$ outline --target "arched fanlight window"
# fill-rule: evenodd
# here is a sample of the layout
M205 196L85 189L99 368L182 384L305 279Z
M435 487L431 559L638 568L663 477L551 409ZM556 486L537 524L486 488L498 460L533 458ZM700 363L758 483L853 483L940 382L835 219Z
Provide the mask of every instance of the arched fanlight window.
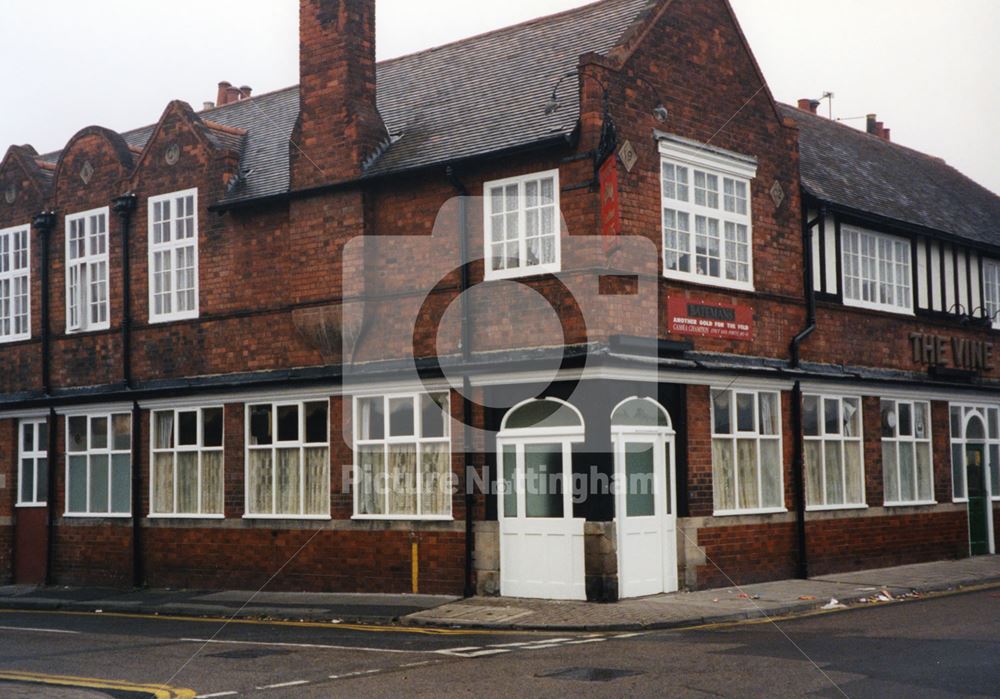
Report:
M671 428L670 419L664 408L651 398L632 397L618 404L612 413L611 422L612 428L634 427L651 428L657 428L667 430Z
M981 418L977 415L973 413L969 418L966 424L965 437L966 441L985 441L986 435L985 426Z
M501 432L528 430L539 430L575 433L583 431L584 427L582 417L576 408L565 402L554 398L544 398L525 401L513 407L507 414L501 424Z

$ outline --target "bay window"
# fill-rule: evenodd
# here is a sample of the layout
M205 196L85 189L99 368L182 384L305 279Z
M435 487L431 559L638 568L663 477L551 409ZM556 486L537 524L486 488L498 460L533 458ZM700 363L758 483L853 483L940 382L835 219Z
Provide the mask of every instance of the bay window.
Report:
M673 278L749 290L753 289L750 182L757 172L755 162L747 157L685 143L661 141L661 191L664 275Z
M355 515L362 518L451 518L451 456L448 392L362 397L354 399Z

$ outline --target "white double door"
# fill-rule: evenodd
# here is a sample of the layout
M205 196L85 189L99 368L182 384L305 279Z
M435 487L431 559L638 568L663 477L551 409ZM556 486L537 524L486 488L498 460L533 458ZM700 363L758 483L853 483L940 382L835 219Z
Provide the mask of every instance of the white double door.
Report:
M620 431L613 435L616 475L615 486L620 598L634 597L678 590L674 445L673 434L639 431Z

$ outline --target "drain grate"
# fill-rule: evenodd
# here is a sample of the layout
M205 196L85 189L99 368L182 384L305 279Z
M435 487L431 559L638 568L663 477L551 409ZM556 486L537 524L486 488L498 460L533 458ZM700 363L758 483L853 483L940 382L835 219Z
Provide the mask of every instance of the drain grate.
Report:
M539 674L535 677L592 682L607 682L624 677L640 675L645 673L639 671L611 668L583 667L572 667Z
M209 655L213 657L231 659L255 659L263 657L285 655L289 654L292 651L275 649L246 649L234 650L216 653Z

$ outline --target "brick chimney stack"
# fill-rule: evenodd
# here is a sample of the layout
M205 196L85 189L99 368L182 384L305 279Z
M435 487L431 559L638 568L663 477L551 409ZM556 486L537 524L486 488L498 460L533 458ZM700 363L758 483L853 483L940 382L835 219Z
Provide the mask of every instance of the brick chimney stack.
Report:
M876 120L876 114L872 113L866 115L866 129L867 133L880 137L887 141L891 141L890 133L890 129L884 127L883 122Z
M290 150L293 188L307 187L355 177L362 173L365 160L372 156L387 138L386 128L376 105L375 39L375 0L300 0L300 111Z
M817 114L817 108L820 103L819 100L806 98L800 98L797 105L800 110L808 112L812 114Z

